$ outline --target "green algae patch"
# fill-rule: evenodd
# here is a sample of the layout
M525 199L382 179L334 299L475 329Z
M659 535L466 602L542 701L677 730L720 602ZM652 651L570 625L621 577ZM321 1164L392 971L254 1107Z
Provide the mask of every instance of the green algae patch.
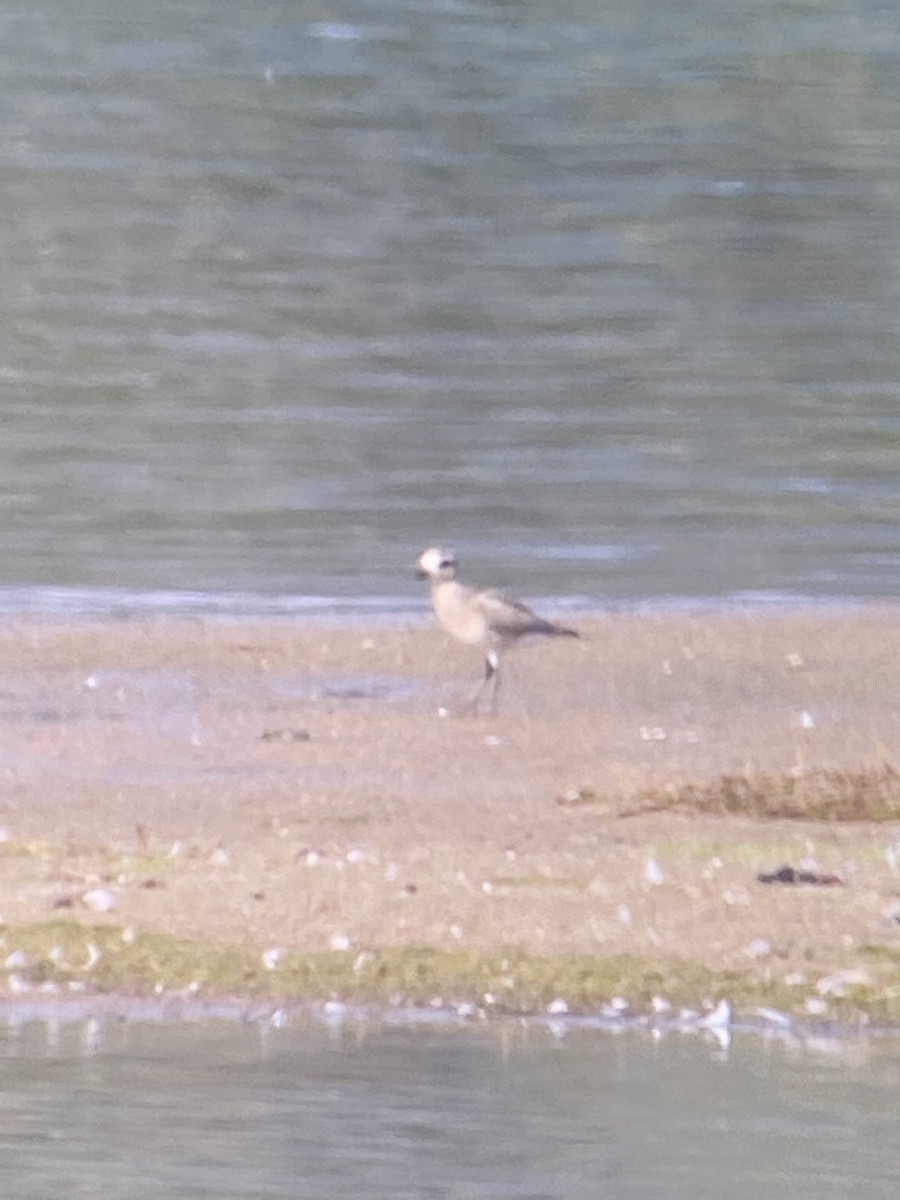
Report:
M528 888L541 889L545 888L574 889L584 888L585 883L584 879L572 876L558 876L535 871L527 874L513 875L508 874L500 875L494 875L490 881L493 886L499 888Z
M157 932L140 933L107 925L86 925L73 921L54 921L38 924L0 927L7 970L16 976L16 990L41 986L49 992L55 985L60 991L85 990L105 993L144 994L187 991L203 995L285 999L295 995L299 999L327 997L348 978L346 956L331 953L265 956L264 952L240 946L211 946Z
M157 876L172 872L180 866L182 860L168 853L128 852L105 846L81 844L72 841L58 842L39 840L8 840L0 843L0 860L31 860L44 864L63 866L72 874L81 873L98 881L114 882L124 874L146 877ZM186 857L197 857L190 853Z
M48 861L60 855L60 845L37 840L31 841L7 840L0 843L0 859L33 859L43 861Z
M621 995L639 1010L663 992L671 1002L692 1003L720 998L723 986L733 990L738 977L717 976L703 968L683 963L652 963L628 956L548 958L512 951L500 955L410 947L304 953L233 946L208 946L158 933L133 934L114 927L55 921L41 924L3 927L5 960L22 985L55 984L64 989L71 984L94 991L144 994L161 990L304 1001L338 997L349 1002L418 1005L474 1003L503 1013L538 1012L562 997L572 1010L592 1010Z
M53 921L40 924L1 927L6 989L9 993L146 995L179 994L290 1004L332 999L383 1007L472 1005L486 1013L525 1015L550 1011L596 1014L609 1004L630 1015L676 1012L683 1007L708 1007L725 998L739 1015L753 1016L758 1008L771 1008L809 1020L808 998L822 999L813 977L804 986L758 977L751 970L713 972L699 964L673 959L652 960L631 955L544 957L513 950L499 954L406 947L305 953L238 946L208 946L158 933L139 934L109 926L85 925L72 921ZM900 954L870 947L866 958L876 969L847 976L847 982L814 1015L831 1021L900 1025Z
M853 770L819 769L797 774L724 775L707 782L644 790L615 804L614 809L620 817L664 811L718 815L741 815L753 818L797 821L880 822L900 820L900 772L888 762L876 767Z

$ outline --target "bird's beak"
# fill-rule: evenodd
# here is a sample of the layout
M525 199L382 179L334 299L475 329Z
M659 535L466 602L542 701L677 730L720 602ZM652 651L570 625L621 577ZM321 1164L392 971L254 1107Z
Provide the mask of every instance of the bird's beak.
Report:
M417 566L415 571L415 575L416 579L421 580L427 580L429 577L428 572L421 568Z

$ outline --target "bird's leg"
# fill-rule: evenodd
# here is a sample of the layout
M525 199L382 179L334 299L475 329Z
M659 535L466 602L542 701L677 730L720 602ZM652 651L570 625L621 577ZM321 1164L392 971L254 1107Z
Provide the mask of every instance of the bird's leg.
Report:
M485 663L485 673L483 678L479 679L468 695L462 707L461 711L472 713L476 713L478 708L478 704L482 694L489 683L494 672L492 666L488 663L486 658Z
M486 669L484 687L490 686L491 691L490 700L490 715L497 716L501 681L500 672L500 657L495 651L489 651L486 657Z
M491 713L495 711L497 686L499 681L499 657L494 651L490 651L485 657L485 669L483 678L478 681L459 711L473 714L477 713L479 702L483 693L489 688L491 689Z

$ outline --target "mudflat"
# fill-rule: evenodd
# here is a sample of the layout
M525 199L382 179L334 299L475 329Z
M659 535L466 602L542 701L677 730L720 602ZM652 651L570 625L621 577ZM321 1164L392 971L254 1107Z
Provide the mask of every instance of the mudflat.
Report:
M9 954L33 926L124 932L128 941L163 934L204 950L235 946L255 962L268 952L264 982L294 955L342 955L359 972L360 957L402 951L550 962L630 959L690 967L779 988L815 1013L846 992L883 998L900 994L900 821L763 819L736 811L724 816L668 802L684 784L795 779L814 771L864 775L900 761L900 608L870 605L850 608L619 614L575 620L582 639L536 642L508 656L500 715L451 715L481 669L480 656L430 626L328 628L287 621L172 619L85 620L7 619L0 629L0 909ZM833 881L824 885L761 883L756 876L787 864Z

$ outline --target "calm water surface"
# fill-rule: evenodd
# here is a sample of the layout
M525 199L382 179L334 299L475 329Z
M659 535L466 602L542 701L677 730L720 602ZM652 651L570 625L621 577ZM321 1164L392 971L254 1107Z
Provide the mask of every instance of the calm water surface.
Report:
M880 0L733 3L729 0L532 0L499 4L433 0L161 0L10 0L0 15L0 303L0 606L117 604L116 587L165 607L186 592L241 593L248 609L280 597L386 597L402 604L417 593L406 572L415 551L437 539L456 543L474 573L540 594L599 599L745 593L900 596L900 336L900 25Z
M900 1175L900 1053L896 1042L831 1045L827 1053L737 1037L727 1055L696 1039L670 1038L655 1046L646 1035L576 1034L556 1042L547 1031L495 1033L414 1028L326 1033L209 1022L177 1025L28 1025L0 1035L2 1120L0 1178L4 1194L38 1200L88 1196L251 1198L341 1197L544 1200L759 1200L893 1200Z

